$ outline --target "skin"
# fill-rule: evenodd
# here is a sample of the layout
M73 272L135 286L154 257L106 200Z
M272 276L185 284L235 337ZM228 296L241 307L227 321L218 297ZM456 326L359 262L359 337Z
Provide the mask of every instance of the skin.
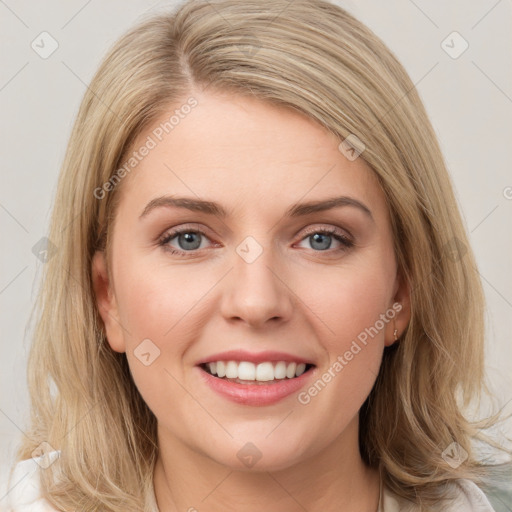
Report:
M155 147L121 183L121 198L113 230L110 276L103 252L94 254L92 271L97 303L105 325L108 341L114 351L125 352L137 387L158 420L159 457L154 472L155 495L161 511L322 511L368 512L378 509L379 473L365 466L358 450L358 411L372 388L381 363L383 349L394 342L393 330L404 331L410 316L408 293L397 273L390 220L385 197L372 170L361 157L351 162L338 149L339 139L300 113L250 98L217 92L192 92L199 104ZM375 323L397 301L403 308L306 406L297 401L297 392L272 405L260 407L235 404L216 394L201 380L196 361L223 350L242 348L252 352L279 350L304 357L316 363L311 383L328 370L339 355L343 355L361 332ZM231 214L227 217L162 206L139 218L151 199L167 194L206 199L220 203ZM345 206L296 218L284 216L292 204L344 195L357 199L370 209L372 218L357 207ZM157 242L170 229L191 224L205 232L199 249L188 250L183 238L176 237L166 244L186 255L173 255ZM311 235L333 226L355 243L347 249L333 237L327 251ZM264 252L250 264L235 251L248 235L256 239ZM146 338L159 348L161 354L147 367L133 353ZM236 453L250 441L262 455L254 467L245 467ZM170 116L166 114L137 139L132 148L139 148L153 129Z

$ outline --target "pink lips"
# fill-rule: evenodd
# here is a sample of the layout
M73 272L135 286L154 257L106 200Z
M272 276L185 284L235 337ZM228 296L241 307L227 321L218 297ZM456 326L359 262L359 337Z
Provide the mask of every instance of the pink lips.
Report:
M270 362L277 362L279 361L315 364L311 361L288 353L272 351L266 351L257 353L253 353L243 350L233 350L214 354L202 359L195 364L198 365L210 362L221 361L246 361L255 363L255 364L269 361Z
M257 406L271 405L300 390L315 372L316 366L310 369L298 377L281 379L255 384L242 384L214 376L209 373L201 367L204 363L220 361L247 361L255 363L281 361L314 364L306 359L286 353L271 351L261 352L256 354L241 350L234 350L211 355L197 362L197 368L204 382L215 392L233 402L244 405Z
M270 405L298 391L311 377L315 369L313 368L298 377L291 379L284 379L262 384L241 384L213 376L198 366L198 371L201 371L201 376L210 388L222 396L236 403L245 405L256 406L261 406Z

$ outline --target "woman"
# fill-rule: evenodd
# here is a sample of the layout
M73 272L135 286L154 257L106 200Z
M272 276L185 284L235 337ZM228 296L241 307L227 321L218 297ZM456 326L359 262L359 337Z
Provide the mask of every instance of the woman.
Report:
M463 413L483 387L483 296L474 261L435 135L414 86L397 60L373 33L343 10L322 0L222 1L188 1L173 15L160 15L134 28L119 40L102 63L85 96L72 133L61 175L49 237L60 250L48 263L39 303L40 318L29 362L33 428L20 449L13 481L31 475L10 493L13 509L126 511L229 510L312 511L493 510L480 488L487 473L471 445L481 425L471 423Z

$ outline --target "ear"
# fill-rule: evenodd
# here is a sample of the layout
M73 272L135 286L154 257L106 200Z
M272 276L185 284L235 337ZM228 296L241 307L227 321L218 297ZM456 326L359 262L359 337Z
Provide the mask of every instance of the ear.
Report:
M395 282L394 297L389 309L390 313L388 317L392 319L386 324L385 339L385 346L391 346L398 340L395 340L395 328L396 330L396 337L399 338L403 335L409 323L411 315L410 296L410 289L409 285L399 272ZM393 310L395 314L393 315Z
M122 328L120 323L116 300L113 288L108 273L106 258L104 251L96 251L92 259L91 272L93 285L97 307L104 324L108 343L113 350L121 353L126 351L125 342Z

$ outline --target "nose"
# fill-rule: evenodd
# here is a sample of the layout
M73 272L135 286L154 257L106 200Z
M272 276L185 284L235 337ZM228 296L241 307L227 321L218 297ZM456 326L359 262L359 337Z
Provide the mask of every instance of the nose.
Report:
M230 321L242 321L253 327L262 327L270 321L277 322L284 322L290 319L293 306L293 293L282 269L282 262L277 263L271 255L270 249L265 249L255 261L250 262L237 254L234 257L233 270L226 275L221 306L221 311L224 318Z

